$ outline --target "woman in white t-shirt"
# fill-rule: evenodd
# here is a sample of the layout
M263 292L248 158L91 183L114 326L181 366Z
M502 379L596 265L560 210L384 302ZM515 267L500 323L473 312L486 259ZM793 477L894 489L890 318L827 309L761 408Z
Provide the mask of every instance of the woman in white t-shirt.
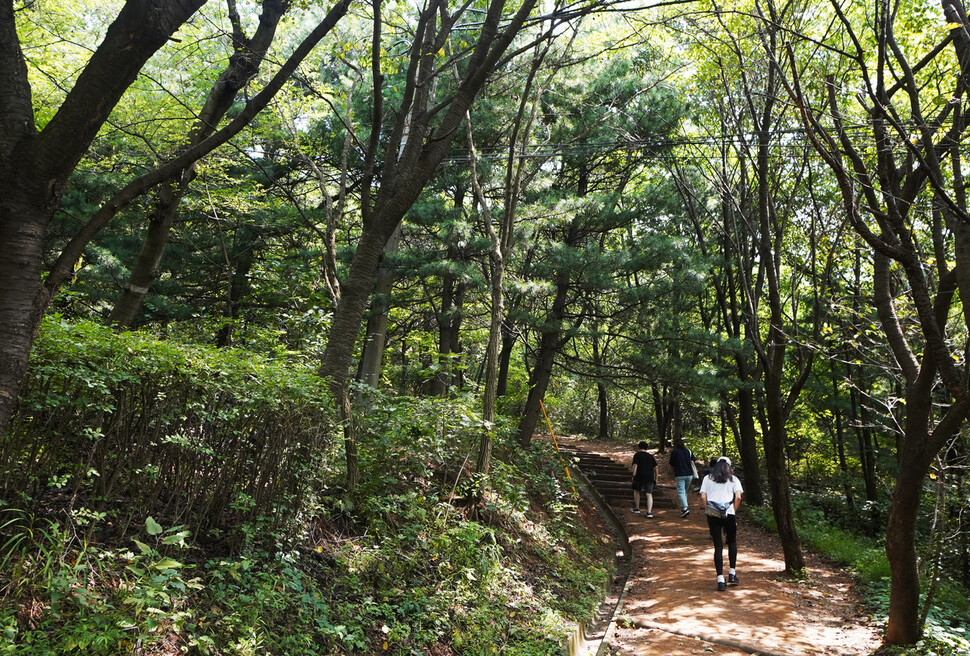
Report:
M737 544L736 535L737 531L736 512L740 504L743 491L741 483L733 473L730 458L720 457L708 475L703 478L700 491L702 505L706 510L709 529L714 543L714 563L717 575L717 591L726 591L727 583L736 584L740 583L736 574ZM726 536L729 552L729 575L726 583L723 573L723 550L722 533Z

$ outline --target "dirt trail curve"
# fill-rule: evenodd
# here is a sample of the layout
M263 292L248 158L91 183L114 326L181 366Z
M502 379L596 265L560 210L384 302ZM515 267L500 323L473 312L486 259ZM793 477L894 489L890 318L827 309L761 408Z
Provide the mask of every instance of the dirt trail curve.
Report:
M726 592L717 592L710 537L695 485L689 497L691 515L681 518L671 471L665 456L658 456L660 481L654 495L654 518L642 515L633 514L629 475L617 477L588 464L583 468L625 527L631 545L630 573L620 601L620 608L599 652L600 656L687 656L696 654L786 656L860 656L873 653L879 646L879 635L864 615L851 576L807 553L808 582L794 582L781 577L784 564L777 538L744 521L743 505L739 517L738 586L730 586ZM613 443L559 438L562 451L576 449L605 456L629 469L633 450Z

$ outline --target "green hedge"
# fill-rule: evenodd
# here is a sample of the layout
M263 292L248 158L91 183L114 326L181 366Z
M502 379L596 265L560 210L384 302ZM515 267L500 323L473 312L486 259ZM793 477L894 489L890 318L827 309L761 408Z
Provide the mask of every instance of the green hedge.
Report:
M278 526L301 505L332 441L333 423L324 386L310 367L281 362L239 350L172 344L141 332L118 333L90 322L70 322L56 316L46 319L36 342L17 409L0 444L0 479L7 501L22 507L38 499L58 496L89 513L113 512L114 526L123 532L130 521L153 512L169 525L185 525L193 532L223 528L268 516Z

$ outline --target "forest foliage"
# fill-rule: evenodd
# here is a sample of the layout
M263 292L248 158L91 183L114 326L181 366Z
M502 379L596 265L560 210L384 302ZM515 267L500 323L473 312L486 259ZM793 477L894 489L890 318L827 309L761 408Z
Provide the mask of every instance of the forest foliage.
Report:
M342 476L334 446L333 410L320 403L322 381L304 364L202 345L179 345L139 332L116 333L104 326L51 317L35 347L31 371L11 433L22 439L7 440L3 486L8 503L0 510L0 562L4 573L3 654L59 654L80 649L92 654L191 652L229 654L411 653L445 644L465 654L490 654L493 644L504 644L522 655L554 652L578 622L591 619L613 566L613 540L579 522L576 493L547 444L512 454L508 428L501 429L487 496L474 522L454 500L473 489L468 454L475 448L480 421L468 402L387 397L368 419L360 447L364 476L355 502L341 492Z
M0 155L0 458L2 619L9 653L57 653L82 646L103 653L195 650L204 653L363 653L373 650L475 653L498 636L524 653L547 653L569 624L588 616L610 559L580 528L578 511L539 435L546 410L561 431L632 443L646 438L662 452L678 436L705 457L728 453L739 465L752 513L780 534L787 574L804 576L803 543L852 568L870 585L888 643L947 655L965 650L970 559L967 458L970 231L963 166L970 70L970 24L963 3L751 2L674 4L477 2L459 6L337 2L36 2L0 5ZM283 618L301 628L284 635Z

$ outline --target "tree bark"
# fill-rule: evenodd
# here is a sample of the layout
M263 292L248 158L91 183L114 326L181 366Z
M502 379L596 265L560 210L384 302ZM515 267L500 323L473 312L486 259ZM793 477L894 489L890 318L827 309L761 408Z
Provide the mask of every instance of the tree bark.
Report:
M227 285L228 289L226 302L225 323L216 333L216 345L221 348L227 348L232 345L237 320L240 313L240 307L249 290L248 278L254 262L253 253L254 245L250 239L247 231L247 235L241 239L234 250L235 263L227 262L227 267L232 266L233 270Z
M746 361L739 356L737 360L741 386L737 391L738 417L738 424L741 460L743 465L745 494L748 502L754 505L760 505L764 504L763 485L761 479L760 460L758 445L758 438L755 423L755 395L748 382Z
M797 576L804 573L805 565L799 536L795 527L791 504L790 485L785 448L787 439L785 403L781 393L780 380L772 380L766 371L765 389L768 432L764 437L764 448L767 467L772 510L782 545L786 572ZM780 372L774 372L773 376L780 379Z
M154 211L150 219L145 239L128 282L108 318L110 324L120 327L126 327L132 324L145 297L158 275L172 225L178 212L178 202L184 194L184 190L175 191L171 180L161 182L157 191Z
M542 333L537 353L536 360L529 379L529 391L524 411L517 430L519 444L524 447L529 447L541 414L541 403L544 398L553 369L556 357L561 347L561 333L557 330L548 329ZM560 294L557 290L557 300L565 297L565 293Z
M950 408L931 433L929 429L932 406L930 395L934 374L923 372L920 381L911 386L912 393L907 393L907 421L901 456L907 466L901 468L894 488L886 532L886 552L892 574L886 642L890 644L913 644L923 632L920 623L920 581L916 543L916 532L925 477L934 457L941 447L958 429L970 407L970 400L963 400Z
M402 236L401 225L396 228L384 248L371 297L370 310L366 325L366 338L364 343L359 380L372 388L379 388L390 308L390 296L395 275L387 263L387 258L396 255L399 249Z
M499 367L498 384L496 394L499 397L506 396L508 389L508 377L511 358L515 343L519 335L507 319L502 322L501 331L501 351L499 357Z
M429 392L431 396L441 397L446 395L451 384L453 337L454 336L452 315L454 304L456 277L450 273L446 273L442 276L441 287L441 303L437 316L437 348L436 369Z
M597 380L596 384L597 396L598 420L598 428L597 435L598 439L608 439L610 434L610 414L609 397L606 385L602 380ZM603 364L603 360L599 344L599 336L594 329L592 338L593 358L593 366L597 373L601 371Z
M654 404L654 414L657 427L658 447L659 453L665 453L674 436L674 418L679 402L674 392L666 385L655 382L650 385Z
M563 335L562 327L565 321L570 289L569 271L561 270L556 272L554 279L555 295L548 315L544 318L534 364L529 381L529 391L524 411L517 430L519 444L525 447L530 445L534 431L542 411L541 404L550 381L556 357L569 338ZM572 246L578 238L578 219L574 219L569 227L565 242L566 246Z
M834 438L840 473L843 480L843 489L847 507L851 513L855 513L855 505L853 492L849 477L845 448L845 439L843 421L843 412L839 409L841 401L839 391L836 363L833 358L830 363L833 399L835 408L832 412L834 425Z

